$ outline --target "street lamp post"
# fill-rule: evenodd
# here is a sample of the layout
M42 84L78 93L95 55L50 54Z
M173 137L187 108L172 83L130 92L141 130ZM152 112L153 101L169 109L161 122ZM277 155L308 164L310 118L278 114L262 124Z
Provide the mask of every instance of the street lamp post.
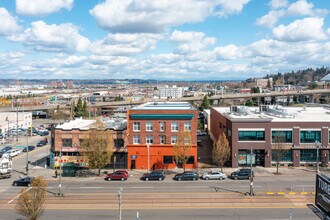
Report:
M253 154L252 151L252 147L250 147L250 194L249 192L250 196L254 196L253 189L253 178L252 163L252 158Z
M58 196L61 197L63 196L61 186L62 169L62 151L60 151L59 159L60 157L59 162L60 171L59 174L59 191Z
M122 197L122 193L123 189L121 187L119 191L118 189L118 197L119 207L118 220L119 220L123 219L121 217L121 211Z
M28 134L26 137L26 147L27 151L26 156L26 176L28 176L29 168L29 154L28 139Z
M318 175L319 171L319 150L320 144L317 140L315 143L316 149L316 154L317 152L316 158L317 156L316 161L316 172Z
M150 144L147 144L147 158L148 156L147 160L148 158L147 163L148 161L147 173L149 173L150 165Z

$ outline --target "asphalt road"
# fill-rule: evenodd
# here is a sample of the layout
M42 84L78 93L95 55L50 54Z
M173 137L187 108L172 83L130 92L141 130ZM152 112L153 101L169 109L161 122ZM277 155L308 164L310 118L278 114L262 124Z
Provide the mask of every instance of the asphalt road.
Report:
M185 220L260 220L285 220L290 219L290 209L236 209L225 208L227 209L190 209L182 210L178 209L168 210L164 209L152 210L144 209L146 210L122 210L122 220L178 220L176 219ZM113 220L118 219L118 210L46 210L44 214L40 219L48 220L49 219L62 219L79 220L102 219ZM306 208L302 209L291 209L291 219L302 220L315 220L319 219L310 209ZM18 215L11 210L1 210L1 214L0 219L22 219L22 217ZM139 218L137 218L137 211L138 213Z

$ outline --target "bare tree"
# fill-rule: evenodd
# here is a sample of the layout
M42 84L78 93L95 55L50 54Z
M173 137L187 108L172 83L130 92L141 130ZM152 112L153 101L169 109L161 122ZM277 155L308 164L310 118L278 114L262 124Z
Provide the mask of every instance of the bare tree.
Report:
M191 136L190 131L186 130L187 131L180 132L179 134L177 143L173 146L174 157L175 157L177 163L181 163L183 167L184 171L185 171L185 166L188 161L190 157L190 153L192 146L192 140Z
M281 134L280 132L276 132L275 139L274 137L274 142L272 146L272 159L275 161L276 165L276 174L279 174L279 167L280 163L283 159L283 158L286 154L288 150L285 148L284 143L284 138Z
M47 187L47 183L43 176L39 176L32 180L31 184L31 188L30 188L26 190L21 189L21 193L15 206L15 209L17 213L25 217L30 220L36 220L42 216L43 214L44 209L43 205L46 197L46 192L45 188Z
M99 127L103 125L99 121L95 124L100 125L96 128L91 130L90 134L89 132L89 137L85 139L84 140L81 147L83 148L83 154L88 164L89 168L94 169L98 169L98 173L100 176L101 170L103 168L110 163L111 156L113 155L114 149L113 151L114 145L112 135L110 131L111 130L107 130L103 127Z
M212 152L212 158L215 163L219 166L221 167L221 172L223 172L223 167L226 162L230 159L231 151L228 140L224 133L222 132L219 136L216 142L214 142Z

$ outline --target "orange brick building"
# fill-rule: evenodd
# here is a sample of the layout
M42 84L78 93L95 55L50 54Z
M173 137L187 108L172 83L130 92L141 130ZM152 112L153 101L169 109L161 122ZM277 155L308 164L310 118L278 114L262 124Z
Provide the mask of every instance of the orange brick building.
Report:
M173 145L177 142L180 132L187 130L191 131L191 137L192 147L190 153L190 157L186 165L187 169L197 168L197 110L192 107L188 102L149 102L129 110L127 114L127 154L128 168L133 169L172 169L178 166L175 161L173 150ZM149 168L148 165L148 154L149 156Z

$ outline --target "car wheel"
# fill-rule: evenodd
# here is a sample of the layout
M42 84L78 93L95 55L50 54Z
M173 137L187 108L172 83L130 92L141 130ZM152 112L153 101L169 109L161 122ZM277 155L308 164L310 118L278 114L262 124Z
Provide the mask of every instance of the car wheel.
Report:
M238 177L236 176L233 178L236 180L238 180Z
M178 178L178 181L181 181L181 178Z
M224 180L224 177L221 177L218 179L223 180Z
M124 181L126 179L122 178L121 177L121 181Z
M32 185L30 183L26 186L30 187Z
M205 180L209 180L209 177L206 177Z
M147 182L149 180L147 176L145 179Z
M111 181L111 178L108 178L108 181Z
M15 181L14 186L18 186L18 185Z
M159 177L159 181L162 181L163 180L162 177Z
M194 177L193 180L194 181L196 181L198 179Z

